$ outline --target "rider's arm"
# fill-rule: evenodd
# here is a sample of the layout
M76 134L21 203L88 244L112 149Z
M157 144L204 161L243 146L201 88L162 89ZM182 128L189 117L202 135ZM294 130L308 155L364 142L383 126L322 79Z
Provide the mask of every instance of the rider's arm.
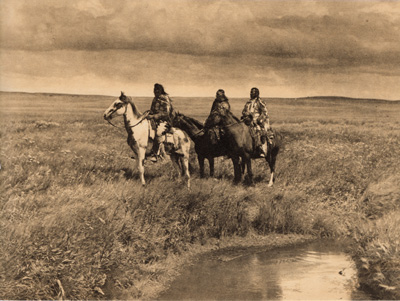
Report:
M260 99L259 100L258 108L259 116L257 122L257 123L261 124L265 122L268 118L268 111L265 103Z
M268 111L266 105L264 101L260 99L259 102L259 111L260 115L265 115L263 116L268 117Z

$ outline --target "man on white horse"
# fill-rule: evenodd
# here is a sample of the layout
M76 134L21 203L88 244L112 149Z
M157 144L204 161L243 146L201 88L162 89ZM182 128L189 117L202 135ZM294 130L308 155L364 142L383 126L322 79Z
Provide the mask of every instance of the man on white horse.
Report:
M266 157L266 151L263 147L266 138L271 145L273 142L273 133L271 130L269 119L268 112L266 105L263 100L259 96L259 89L255 87L250 90L250 100L246 102L246 103L242 112L242 119L251 121L250 122L260 134L260 141L256 144L259 144L258 149L261 157Z
M155 97L153 98L149 114L147 115L147 119L155 121L156 127L163 121L167 122L172 129L172 122L174 111L172 105L172 101L169 96L165 91L163 85L156 83L154 86L154 93ZM156 128L156 136L153 143L153 154L152 159L157 161L157 157L160 145L163 141L163 137ZM181 148L175 137L174 133L172 133L174 138L174 151L176 154L183 155Z
M174 153L180 155L184 155L181 148L180 143L180 139L175 134L172 128L172 120L175 113L172 105L172 101L169 96L165 91L161 84L156 83L154 86L154 96L149 113L146 118L151 121L151 125L155 131L155 136L153 144L152 154L149 159L154 162L156 162L159 155L160 145L165 139L165 133L162 131L158 131L159 126L161 122L166 122L171 130L172 135L173 139L174 149L173 148ZM128 98L126 98L123 100L129 102L133 100Z

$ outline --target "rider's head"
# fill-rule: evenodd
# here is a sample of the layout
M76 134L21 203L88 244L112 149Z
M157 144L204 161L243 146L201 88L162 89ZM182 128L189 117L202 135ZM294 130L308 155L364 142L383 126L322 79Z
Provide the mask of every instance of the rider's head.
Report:
M156 83L154 86L154 94L155 96L159 96L163 94L167 94L166 93L163 86L160 84Z
M250 92L250 98L253 99L259 97L259 89L255 87L253 87Z
M228 101L228 99L225 94L225 91L223 89L219 89L216 93L216 98L219 100L223 100Z

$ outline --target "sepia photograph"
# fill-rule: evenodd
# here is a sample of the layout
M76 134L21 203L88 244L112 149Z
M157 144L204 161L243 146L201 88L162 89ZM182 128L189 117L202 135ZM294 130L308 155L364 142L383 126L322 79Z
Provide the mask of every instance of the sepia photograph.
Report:
M400 300L400 1L391 0L0 0L0 300Z

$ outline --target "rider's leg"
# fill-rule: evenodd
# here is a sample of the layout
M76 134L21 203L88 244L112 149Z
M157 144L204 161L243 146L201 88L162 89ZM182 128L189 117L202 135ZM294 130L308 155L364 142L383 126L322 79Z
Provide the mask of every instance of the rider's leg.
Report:
M163 136L158 134L158 125L155 129L155 136L153 140L153 145L152 152L149 158L151 161L156 162L159 155L160 149L160 145L163 141L164 137Z

